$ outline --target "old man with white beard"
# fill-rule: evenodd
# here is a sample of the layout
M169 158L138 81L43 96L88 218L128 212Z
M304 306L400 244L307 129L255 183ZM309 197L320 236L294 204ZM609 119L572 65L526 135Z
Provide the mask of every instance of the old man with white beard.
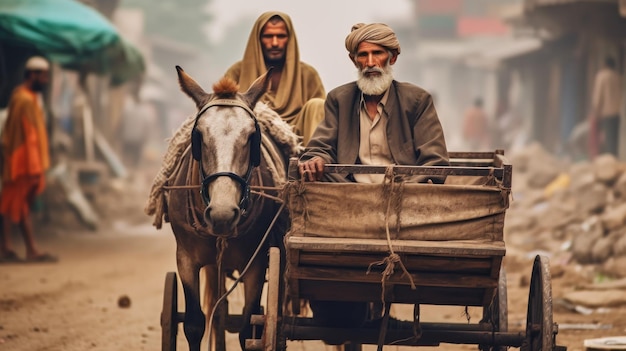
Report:
M355 24L344 42L351 60L358 70L358 80L338 87L328 93L325 103L325 117L314 133L300 161L299 171L306 181L364 182L371 183L382 182L385 175L354 174L344 175L324 173L324 165L328 163L375 165L410 165L449 166L449 160L443 131L430 94L416 85L394 80L392 70L400 52L400 45L393 30L384 23L364 24ZM358 327L366 321L369 315L380 316L381 306L373 306L372 312L367 302L321 301L312 301L310 303L314 320L323 325L338 327ZM438 177L416 176L407 181L441 183L446 179Z
M371 183L382 182L384 175L352 174L345 176L324 173L324 163L376 165L409 165L448 166L449 162L444 135L431 95L423 89L411 83L395 81L392 69L400 53L400 46L394 31L388 26L381 23L364 24L358 23L353 26L350 34L346 37L345 46L349 53L349 57L358 70L358 79L334 89L328 93L325 103L325 117L314 133L300 161L299 168L301 175L308 181L322 180L329 181L351 181ZM413 177L411 181L441 183L445 179L436 177Z

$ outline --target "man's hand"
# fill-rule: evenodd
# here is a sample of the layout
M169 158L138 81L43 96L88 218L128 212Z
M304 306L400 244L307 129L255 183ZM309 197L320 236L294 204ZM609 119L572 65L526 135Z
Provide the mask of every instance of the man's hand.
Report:
M324 172L324 168L325 162L320 156L315 156L309 160L299 163L299 171L302 178L306 181L318 181L322 179Z

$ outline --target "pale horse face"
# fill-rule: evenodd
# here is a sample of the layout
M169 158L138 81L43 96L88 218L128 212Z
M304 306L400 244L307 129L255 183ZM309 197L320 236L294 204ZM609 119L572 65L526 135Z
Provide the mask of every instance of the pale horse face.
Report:
M222 172L228 172L233 173L245 179L246 173L250 165L251 137L255 132L254 120L244 108L233 106L211 106L199 118L196 129L202 136L202 167L205 177ZM241 214L239 206L242 195L241 184L228 176L221 176L214 179L208 186L208 192L210 201L204 212L205 221L211 226L212 232L217 235L230 235L239 221Z

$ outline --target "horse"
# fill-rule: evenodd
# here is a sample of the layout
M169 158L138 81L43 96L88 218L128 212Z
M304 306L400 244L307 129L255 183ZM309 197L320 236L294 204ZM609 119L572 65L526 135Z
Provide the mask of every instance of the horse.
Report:
M170 188L180 187L177 191L171 190L166 195L166 215L175 236L177 268L183 286L185 299L184 332L191 351L199 351L207 322L201 306L199 273L202 267L206 267L208 303L208 312L212 310L217 300L220 272L242 272L261 244L261 254L255 255L242 279L245 299L239 338L242 349L252 333L250 322L251 315L260 313L261 296L268 264L268 240L261 240L265 237L282 238L287 225L287 219L280 214L280 203L269 197L251 194L250 186L278 187L275 176L270 169L267 153L261 151L267 139L255 116L254 107L268 87L271 76L271 70L257 79L245 93L239 93L237 84L226 77L213 85L213 93L208 93L180 67L176 66L180 89L193 100L198 110L191 133L191 144L181 156L178 169L168 182ZM284 158L277 163L285 167L287 155L281 150L280 155ZM218 331L217 326L208 332ZM272 224L278 217L278 224ZM224 347L213 344L217 348Z

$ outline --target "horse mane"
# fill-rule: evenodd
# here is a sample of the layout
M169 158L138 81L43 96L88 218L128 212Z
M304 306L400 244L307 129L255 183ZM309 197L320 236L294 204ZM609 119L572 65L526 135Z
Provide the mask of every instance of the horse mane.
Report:
M230 78L225 76L213 85L213 91L217 96L219 98L234 98L239 90L239 86L234 80Z

